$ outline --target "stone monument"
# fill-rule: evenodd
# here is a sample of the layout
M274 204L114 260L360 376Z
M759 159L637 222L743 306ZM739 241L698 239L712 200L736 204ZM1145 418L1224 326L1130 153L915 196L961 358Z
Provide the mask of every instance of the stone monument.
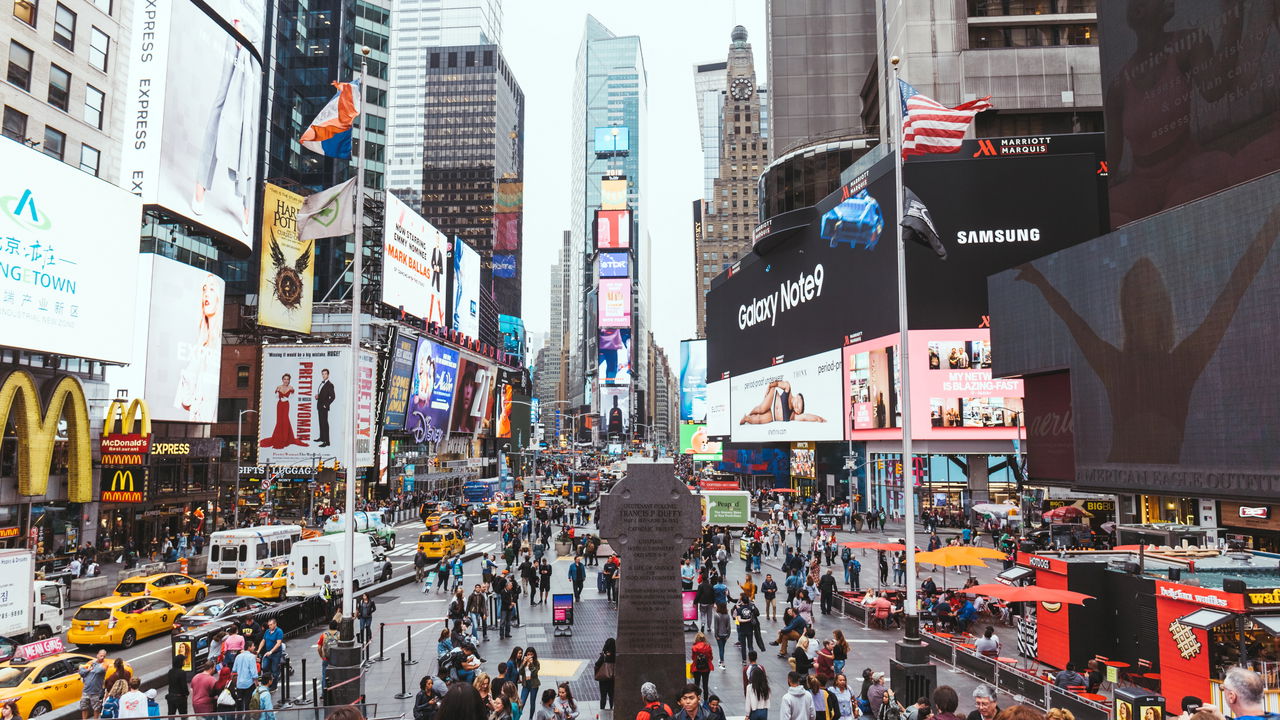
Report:
M616 634L618 659L615 676L615 718L633 718L643 706L639 689L644 682L654 682L664 702L674 704L686 679L686 659L680 575L681 557L691 542L701 534L700 503L674 475L674 463L632 458L628 461L627 476L601 499L601 535L621 557L621 570Z

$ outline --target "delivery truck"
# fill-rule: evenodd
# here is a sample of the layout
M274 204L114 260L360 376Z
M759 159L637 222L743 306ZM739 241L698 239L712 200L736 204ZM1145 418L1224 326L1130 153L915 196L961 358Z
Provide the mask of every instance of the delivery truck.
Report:
M67 590L63 583L36 579L34 553L29 549L0 550L0 635L22 643L48 638L65 631L64 610L67 605Z

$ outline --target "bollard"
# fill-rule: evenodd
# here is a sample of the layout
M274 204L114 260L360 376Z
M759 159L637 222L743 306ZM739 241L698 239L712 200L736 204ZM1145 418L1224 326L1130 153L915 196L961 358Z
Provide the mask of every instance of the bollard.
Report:
M306 702L307 688L307 661L305 657L301 661L301 702Z
M393 697L400 699L406 699L412 696L407 692L406 683L406 669L407 664L405 660L405 654L401 652L401 667L400 671L401 691Z
M417 664L419 662L413 659L412 654L412 627L406 624L406 642L408 658L406 662L403 658L402 660L402 664L409 665Z
M380 662L388 659L384 656L385 640L385 623L379 623L379 636L380 640L379 645L379 654L376 660Z
M312 683L313 705L318 708L321 704L319 686L319 680L315 678L312 678Z

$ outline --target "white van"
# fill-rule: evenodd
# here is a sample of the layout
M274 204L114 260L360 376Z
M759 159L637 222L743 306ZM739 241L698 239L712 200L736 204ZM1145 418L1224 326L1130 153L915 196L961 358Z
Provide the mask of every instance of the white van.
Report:
M343 535L329 535L305 540L295 544L288 561L287 582L287 595L294 598L303 597L320 593L326 575L330 578L331 587L336 594L343 586L348 556ZM375 558L372 541L367 535L355 535L353 584L357 590L391 578L392 565L388 562Z
M281 565L288 562L293 545L302 540L302 528L296 525L270 525L219 531L213 533L206 551L207 561L205 580L210 583L235 585L239 579L250 576L259 569Z

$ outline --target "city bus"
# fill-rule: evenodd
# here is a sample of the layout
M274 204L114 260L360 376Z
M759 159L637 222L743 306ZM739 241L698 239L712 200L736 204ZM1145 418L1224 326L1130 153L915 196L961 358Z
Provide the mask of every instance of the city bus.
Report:
M259 569L287 564L293 545L302 539L302 528L296 525L270 525L219 531L212 534L207 549L207 566L205 580L210 583L234 585L242 578L249 576Z

